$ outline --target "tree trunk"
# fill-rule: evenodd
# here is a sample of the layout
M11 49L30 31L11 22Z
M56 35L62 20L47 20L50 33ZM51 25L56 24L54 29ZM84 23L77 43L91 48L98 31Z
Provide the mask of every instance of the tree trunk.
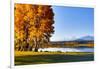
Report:
M24 48L24 51L28 51L29 46L28 39L28 33L29 35L28 30L29 32L28 27L27 21L25 27L24 25L24 30L26 34L24 35L26 36L25 39L26 44Z
M32 51L32 47L30 45L28 48L28 51Z
M37 52L38 52L38 48L35 48L34 51Z
M34 51L37 52L38 52L39 47L38 49L38 42L36 37L34 44L35 42L35 47Z
M30 51L34 51L32 49L34 48L30 47Z

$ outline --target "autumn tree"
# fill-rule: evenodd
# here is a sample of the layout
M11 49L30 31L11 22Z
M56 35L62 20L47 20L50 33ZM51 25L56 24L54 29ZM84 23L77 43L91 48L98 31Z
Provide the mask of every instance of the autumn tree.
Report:
M40 47L41 47L43 43L51 41L50 40L50 38L53 33L54 33L54 29L53 25L54 21L54 16L53 11L51 7L52 6L43 5L39 5L23 4L15 4L15 42L20 42L15 44L18 45L19 45L20 50L29 50L31 49L32 51L32 48L36 48L33 50L37 52Z

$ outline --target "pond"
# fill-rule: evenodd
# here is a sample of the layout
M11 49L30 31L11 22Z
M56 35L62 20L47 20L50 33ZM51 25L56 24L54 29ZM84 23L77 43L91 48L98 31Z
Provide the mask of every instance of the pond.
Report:
M94 52L94 48L40 48L39 51L44 51L57 52L55 51L64 52Z

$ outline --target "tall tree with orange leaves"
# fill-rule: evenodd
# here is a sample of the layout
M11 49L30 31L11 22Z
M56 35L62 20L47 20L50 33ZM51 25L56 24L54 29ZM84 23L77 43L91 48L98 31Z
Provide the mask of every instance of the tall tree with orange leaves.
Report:
M16 46L15 44L16 47L18 44L19 50L32 50L33 47L34 49L34 50L36 53L41 46L42 46L41 44L45 42L49 42L51 36L54 32L54 26L53 28L54 20L54 14L52 9L51 6L43 5L39 5L23 4L15 4L15 42Z

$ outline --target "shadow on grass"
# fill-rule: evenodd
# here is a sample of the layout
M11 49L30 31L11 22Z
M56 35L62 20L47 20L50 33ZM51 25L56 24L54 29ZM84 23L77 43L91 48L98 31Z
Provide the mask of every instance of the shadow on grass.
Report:
M93 61L94 59L94 58L93 54L83 55L64 55L60 54L62 55L54 54L52 55L37 55L23 56L16 56L15 59L15 65L23 65L36 64L41 64L54 63L67 62L73 62L86 61Z

